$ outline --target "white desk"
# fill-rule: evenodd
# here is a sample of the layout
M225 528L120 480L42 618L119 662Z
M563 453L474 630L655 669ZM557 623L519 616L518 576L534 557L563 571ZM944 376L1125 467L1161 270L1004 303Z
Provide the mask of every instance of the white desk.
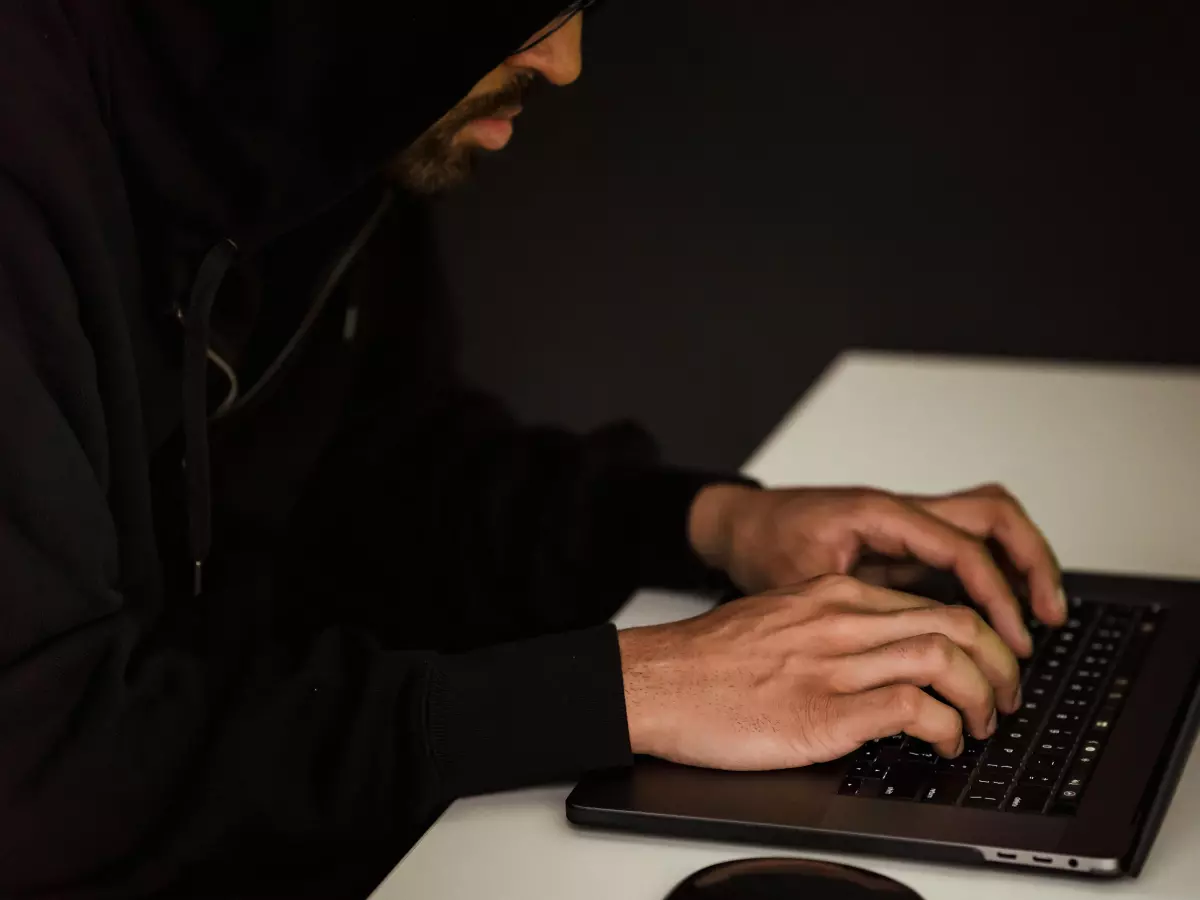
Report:
M1012 488L1047 532L1065 567L1200 577L1200 374L1125 368L994 363L852 352L840 358L748 463L745 471L769 484L872 484L903 491L939 492L997 479ZM660 900L686 875L709 864L740 857L790 853L779 848L719 844L578 830L566 823L563 805L570 786L557 786L456 802L372 896L376 900ZM1200 760L1193 756L1142 878L1107 884L988 870L805 853L866 866L910 885L928 900L1006 900L1014 889L1053 900L1104 895L1162 900L1200 897ZM663 621L702 611L704 604L692 598L647 593L636 596L616 620L623 626Z

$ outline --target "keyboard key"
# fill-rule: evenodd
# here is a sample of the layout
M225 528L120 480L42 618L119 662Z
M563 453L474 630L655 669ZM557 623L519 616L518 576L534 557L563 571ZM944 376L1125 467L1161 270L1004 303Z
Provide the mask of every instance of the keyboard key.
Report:
M1086 783L1085 772L1073 768L1063 780L1062 788L1073 790L1080 792Z
M955 773L946 773L939 776L926 786L925 790L921 797L922 802L938 805L954 805L962 795L968 784L968 779L965 774Z
M1002 717L999 724L1000 730L1017 730L1031 733L1036 730L1040 720L1028 715L1021 713L1018 713Z
M995 785L1002 784L1006 785L1011 784L1016 774L1017 766L1013 764L995 763L985 763L978 769L977 781L985 781L990 784Z
M1068 783L1077 779L1079 780L1081 784L1086 784L1095 768L1097 757L1094 753L1074 759L1069 767L1063 783Z
M1042 813L1050 797L1050 789L1046 787L1030 786L1018 786L1014 791L1008 802L1007 809L1014 812L1029 813Z
M1087 740L1079 747L1078 759L1090 758L1094 759L1098 757L1102 748L1100 742L1096 740Z
M1027 765L1027 771L1034 773L1045 774L1056 774L1063 768L1064 760L1062 757L1055 756L1043 753L1036 753L1029 761Z
M1070 753L1073 745L1071 742L1046 738L1035 745L1036 752L1043 753L1055 756L1065 756Z
M936 767L939 772L951 772L970 773L974 771L977 764L977 759L965 758L960 757L952 760L940 759Z
M883 782L883 788L880 796L887 799L895 799L911 800L919 798L932 775L932 770L926 766L916 767L902 766L892 770Z
M965 807L983 809L999 809L1004 797L1004 793L998 790L972 789L968 793L962 804Z
M1078 730L1071 726L1063 725L1059 725L1052 721L1051 727L1047 728L1044 737L1049 740L1064 741L1069 743L1073 742Z
M985 739L981 740L964 734L964 747L963 756L971 755L977 757L983 753L989 745L990 739Z
M1027 747L1031 741L1034 734L1034 729L1027 727L1016 727L1005 722L1001 722L995 738L995 740L1016 745Z
M1057 776L1053 774L1044 774L1025 771L1018 782L1022 786L1042 787L1048 790L1052 788L1057 780Z
M1024 756L1027 747L1004 742L993 744L986 752L983 758L985 763L1007 763L1016 766Z
M927 765L932 766L939 758L938 754L932 749L906 749L903 754L902 759L909 764Z

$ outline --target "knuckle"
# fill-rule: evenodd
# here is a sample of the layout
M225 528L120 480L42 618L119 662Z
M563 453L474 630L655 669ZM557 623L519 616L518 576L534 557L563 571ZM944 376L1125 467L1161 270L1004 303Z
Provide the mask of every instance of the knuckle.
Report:
M905 685L896 685L889 689L887 699L888 707L894 709L899 717L906 722L911 722L917 719L924 703L925 695L916 685L903 684Z
M972 608L961 606L944 608L941 612L948 626L948 630L959 643L973 644L979 640L986 626L981 616Z
M822 616L822 637L832 645L841 646L853 640L862 630L862 622L859 616L849 612L841 611L832 611Z
M1004 485L998 482L989 482L979 486L974 493L979 495L998 499L1011 498L1012 495Z
M876 514L892 505L896 502L894 497L886 492L875 488L862 488L855 492L849 505L855 513L868 516Z
M944 634L936 633L922 635L915 639L915 645L921 660L928 669L938 673L944 672L952 666L958 651L954 642Z
M819 595L831 599L856 598L861 594L862 586L860 582L851 576L840 573L827 573L815 577L810 583L811 589Z

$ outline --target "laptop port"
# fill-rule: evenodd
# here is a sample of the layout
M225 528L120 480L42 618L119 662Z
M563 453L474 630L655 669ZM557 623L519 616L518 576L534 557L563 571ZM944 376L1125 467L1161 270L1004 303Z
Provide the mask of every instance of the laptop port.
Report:
M1044 864L1052 864L1054 860L1050 857L1046 857L1034 856L1032 858L1034 862Z

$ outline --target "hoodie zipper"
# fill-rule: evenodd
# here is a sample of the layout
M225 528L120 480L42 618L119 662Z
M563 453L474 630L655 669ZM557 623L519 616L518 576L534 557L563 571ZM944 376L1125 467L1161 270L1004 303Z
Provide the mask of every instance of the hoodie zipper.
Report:
M223 401L209 417L214 421L243 410L276 379L303 345L347 272L375 232L394 201L394 194L389 190L384 195L379 204L356 235L338 256L328 275L314 294L308 309L297 328L277 355L250 388L242 394L236 371L231 364L210 347L207 358L226 376L230 386Z
M375 211L339 256L311 303L299 327L261 377L246 394L240 397L236 371L210 347L209 332L210 314L223 281L238 255L238 244L228 239L219 242L208 251L194 278L186 307L177 309L176 313L184 332L182 387L182 409L184 440L183 465L188 523L188 539L193 571L193 596L200 596L203 589L203 571L212 541L211 491L208 428L210 421L244 407L280 372L302 344L350 266L377 228L393 199L390 190L384 196ZM208 362L215 364L229 380L230 386L225 398L213 415L207 413L206 378Z

